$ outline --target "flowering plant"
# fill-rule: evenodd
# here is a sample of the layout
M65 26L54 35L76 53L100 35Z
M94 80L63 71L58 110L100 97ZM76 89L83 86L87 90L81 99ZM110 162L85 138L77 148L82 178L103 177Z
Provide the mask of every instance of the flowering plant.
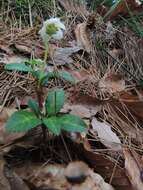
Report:
M86 124L79 117L72 115L68 114L64 115L59 112L64 104L64 91L61 89L52 90L48 95L45 101L43 101L43 86L45 86L50 78L61 78L72 83L76 82L69 72L64 71L60 71L46 72L45 69L48 52L48 44L50 39L54 39L58 40L62 39L64 34L63 32L65 29L65 25L61 22L59 18L52 18L46 21L45 21L42 28L39 32L46 48L44 61L38 59L34 59L24 63L20 63L9 64L5 65L5 69L31 73L35 80L36 86L37 102L34 100L29 100L28 105L31 109L32 112L24 111L18 111L13 114L8 120L6 125L6 129L12 132L17 132L26 131L40 125L42 129L43 133L43 139L45 142L46 136L46 130L47 128L56 135L60 134L61 130L82 132L86 130ZM46 109L46 112L42 111Z
M47 20L43 23L43 26L41 30L39 31L39 35L40 33L42 40L43 38L44 43L48 43L48 41L52 38L56 40L61 40L63 37L65 29L66 31L65 25L61 22L59 18L51 18Z
M61 40L63 38L64 34L64 30L66 30L65 26L60 20L60 18L54 17L56 18L51 18L47 20L43 23L43 27L42 28L39 32L40 35L45 45L45 55L44 62L46 63L47 58L48 54L48 44L50 39Z

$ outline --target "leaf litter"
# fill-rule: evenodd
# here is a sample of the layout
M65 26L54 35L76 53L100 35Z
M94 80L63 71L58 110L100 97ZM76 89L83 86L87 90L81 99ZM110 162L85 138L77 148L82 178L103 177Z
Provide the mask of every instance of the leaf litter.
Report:
M142 50L137 49L141 39L133 33L129 27L123 27L113 26L112 20L116 20L120 12L123 16L130 15L128 9L123 1L117 5L115 9L111 11L107 6L103 20L99 14L91 14L84 4L79 6L73 1L63 1L58 1L60 4L60 9L66 10L68 15L65 19L68 29L65 35L64 41L59 44L51 43L48 69L57 70L63 70L67 71L77 79L74 86L63 80L51 79L44 90L44 92L54 87L65 87L67 94L67 103L61 112L79 115L87 122L89 127L87 134L73 134L69 135L64 132L60 140L48 133L49 139L46 148L40 145L41 130L33 131L28 135L32 135L33 140L29 146L25 143L26 139L21 139L23 135L6 136L10 134L5 134L4 127L6 121L9 117L9 113L15 111L17 106L14 101L16 97L27 106L27 99L24 97L36 97L33 89L35 88L33 79L27 74L3 71L4 64L24 61L30 57L43 58L43 54L44 48L37 34L40 27L38 26L32 28L26 27L19 32L18 28L13 28L13 35L8 29L6 33L3 31L3 36L0 40L1 44L5 44L0 50L0 96L0 102L3 111L0 115L1 121L1 144L0 149L3 154L1 171L2 181L5 189L23 189L29 190L35 188L58 188L64 189L69 188L78 190L91 189L113 189L109 183L116 189L142 189L142 166L141 162L143 133L142 128L142 85L141 81L142 77ZM71 185L63 173L66 167L72 165L77 168L80 168L80 163L72 163L71 160L81 160L88 163L95 171L95 173L89 169L93 176L87 176L87 181L77 185ZM136 1L126 1L133 12L141 10L142 6L138 5ZM6 167L7 174L5 176L3 167L10 163L10 168ZM39 165L36 167L33 162L36 157ZM3 147L9 147L8 151L5 152ZM31 164L31 168L26 168L27 164ZM76 40L76 47L72 40ZM14 106L11 111L10 105ZM103 176L107 183L104 183ZM72 44L71 48L68 44ZM54 171L54 178L52 171Z

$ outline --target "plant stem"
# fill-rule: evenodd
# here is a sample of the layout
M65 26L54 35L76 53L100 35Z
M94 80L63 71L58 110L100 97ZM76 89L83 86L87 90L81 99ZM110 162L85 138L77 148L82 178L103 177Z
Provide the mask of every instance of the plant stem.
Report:
M49 48L48 43L45 43L45 49L44 62L45 66L46 64L46 63L48 56L48 46Z
M43 98L42 96L43 94L43 90L41 85L37 84L37 89L36 90L37 94L37 98L40 110L41 111L43 107L43 103L42 105L43 102ZM45 145L47 137L46 132L46 128L42 123L41 127L43 135L43 142Z

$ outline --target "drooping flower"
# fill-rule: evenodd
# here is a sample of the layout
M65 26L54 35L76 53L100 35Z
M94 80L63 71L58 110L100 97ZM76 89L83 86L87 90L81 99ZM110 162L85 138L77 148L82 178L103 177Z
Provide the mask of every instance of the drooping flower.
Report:
M64 34L64 30L66 29L64 24L60 21L60 19L56 17L57 18L51 18L47 20L43 23L43 27L42 28L39 32L40 35L44 42L45 43L47 43L51 38L56 40L60 40L62 39Z

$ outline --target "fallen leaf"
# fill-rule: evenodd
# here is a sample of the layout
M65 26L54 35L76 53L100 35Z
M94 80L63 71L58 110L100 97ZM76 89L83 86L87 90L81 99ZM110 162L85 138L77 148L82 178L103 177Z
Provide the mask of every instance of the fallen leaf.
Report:
M10 108L4 107L3 109L1 105L0 107L0 111L1 109L0 116L0 122L6 122L9 117L16 111L18 111L14 108Z
M113 106L115 106L119 108L120 108L120 111L121 109L123 113L129 117L130 117L131 120L135 120L132 118L136 117L141 123L143 120L143 102L142 98L143 96L143 92L141 91L140 90L140 95L136 94L137 95L135 95L130 92L124 92L120 95L120 99L119 99L120 101L115 100L114 102L113 100ZM123 102L124 104L127 108L128 109L123 109ZM140 96L142 97L140 99L139 95ZM117 112L117 109L116 110Z
M35 58L40 58L42 57L44 53L43 54L44 50L44 47L39 44L41 43L35 42L34 41L34 45L31 40L24 40L23 42L19 42L11 44L10 47L15 53L15 51L22 55L28 56L28 57L32 55L33 53L34 55Z
M5 128L5 123L0 122L0 144L3 145L11 143L17 139L18 139L24 136L25 135L24 131L23 133L8 133Z
M125 168L129 177L129 179L134 188L134 189L138 190L142 190L143 188L143 180L141 178L141 172L143 168L143 163L141 163L141 167L139 161L141 161L140 159L138 162L138 155L132 154L132 152L128 149L124 149L123 152L124 152L125 160Z
M122 150L121 143L121 142L119 138L112 130L110 124L109 124L105 122L100 122L95 118L93 118L91 123L94 131L96 131L98 134L98 136L103 144L107 147L112 149L113 150L117 151Z
M75 34L77 42L77 45L82 48L86 50L85 51L89 52L87 53L91 52L92 47L91 44L90 37L90 33L87 32L87 23L85 22L83 23L81 23L76 26L75 30Z
M17 175L14 171L13 172L11 168L8 167L10 166L5 165L4 168L4 174L8 181L10 185L11 189L12 190L30 190L29 188L21 178L19 175Z
M131 189L129 190L134 190L131 185L126 175L125 174L125 170L119 165L118 161L114 160L114 159L109 157L105 154L100 153L96 152L93 152L93 150L86 150L83 146L79 146L76 151L77 151L87 159L90 164L90 166L94 168L96 172L97 172L107 180L105 181L110 181L112 177L112 182L111 182L117 190L126 190ZM114 176L113 174L114 171ZM116 164L116 168L115 166Z
M120 92L125 90L126 86L125 87L125 82L122 76L118 74L107 74L109 75L105 75L99 82L99 86L100 90L104 93L108 92L109 93L115 93Z
M65 70L71 74L76 80L78 82L85 80L88 76L89 78L89 72L88 74L87 70L83 69L79 70L74 70L70 68L65 68Z
M51 61L48 61L51 63L57 65L64 65L73 63L73 59L70 56L74 53L79 52L77 51L81 50L81 48L76 46L74 47L58 48L53 48L51 45L50 48L49 55L51 59Z
M91 52L93 48L92 44L95 43L95 34L96 36L95 26L102 23L102 19L97 13L93 13L89 15L88 16L85 22L78 24L77 25L75 29L75 33L77 44L78 46L82 48L89 53Z
M8 181L4 175L3 170L4 172L4 168L5 162L1 154L0 157L0 189L3 190L11 190L10 186Z

